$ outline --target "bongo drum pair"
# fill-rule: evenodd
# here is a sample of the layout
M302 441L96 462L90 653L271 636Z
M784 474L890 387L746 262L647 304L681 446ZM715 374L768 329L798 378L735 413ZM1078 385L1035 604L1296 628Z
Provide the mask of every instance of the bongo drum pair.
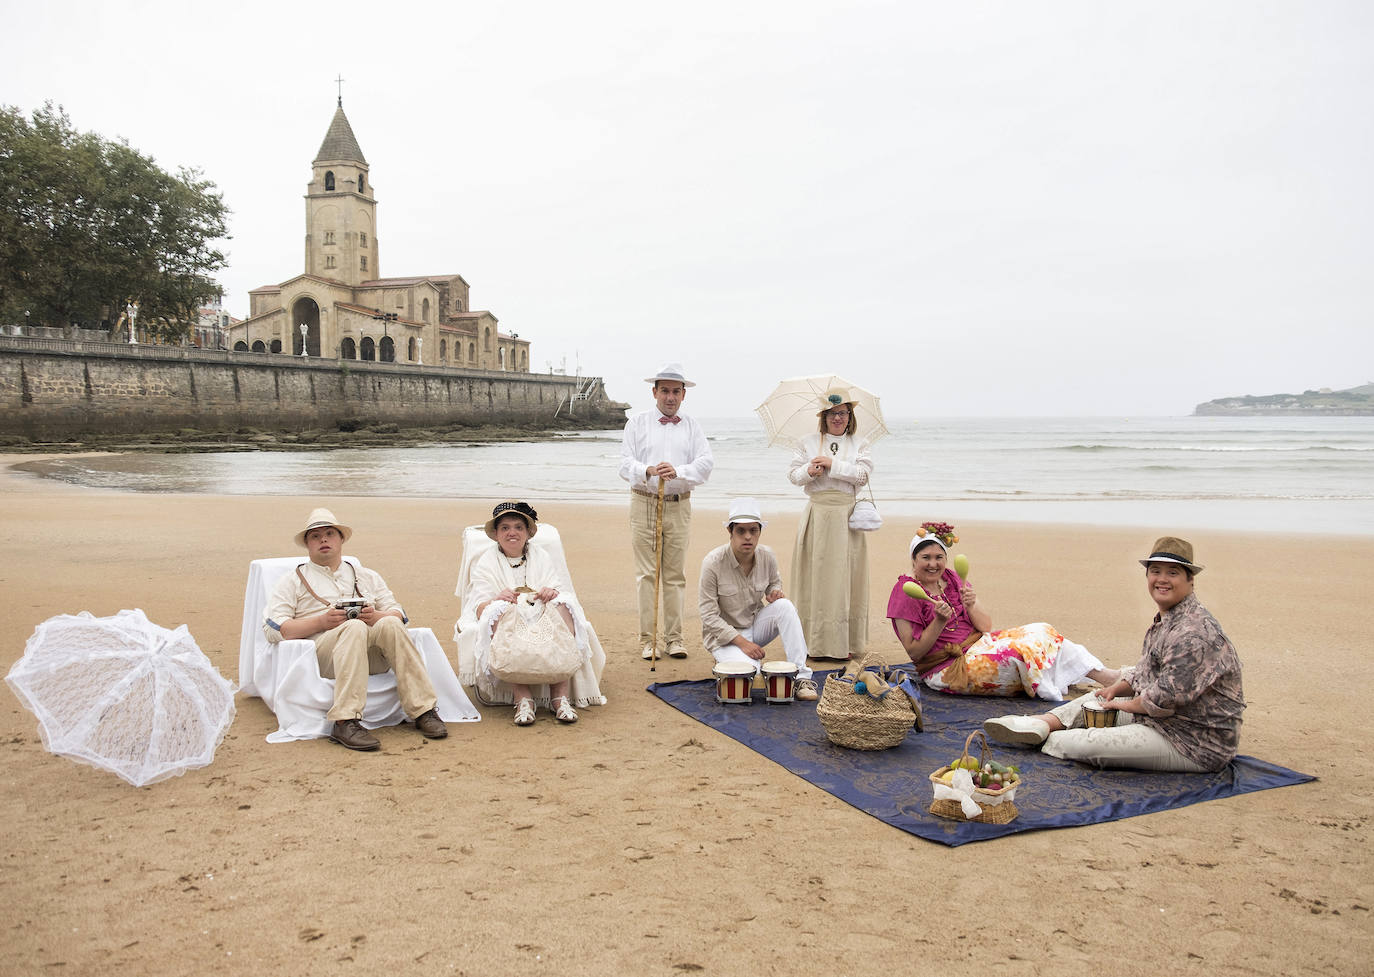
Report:
M797 665L790 662L768 661L758 667L746 662L717 662L712 671L716 682L716 701L722 704L752 704L752 692L755 675L761 672L764 680L766 702L775 703L789 703L794 701L795 681L799 670Z

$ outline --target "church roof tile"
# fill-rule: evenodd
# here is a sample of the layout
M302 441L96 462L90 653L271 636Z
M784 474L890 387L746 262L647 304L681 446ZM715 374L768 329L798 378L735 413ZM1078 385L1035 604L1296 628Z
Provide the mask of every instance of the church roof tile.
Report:
M316 163L339 160L352 160L365 164L367 163L340 103L337 108L323 142L314 161Z

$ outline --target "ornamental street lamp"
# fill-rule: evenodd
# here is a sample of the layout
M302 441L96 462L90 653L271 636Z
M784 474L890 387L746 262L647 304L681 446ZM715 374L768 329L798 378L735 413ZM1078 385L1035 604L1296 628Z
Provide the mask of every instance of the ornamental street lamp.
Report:
M299 323L299 329L302 341L302 350L300 355L303 357L308 357L308 345L307 341L309 329L308 325L304 323Z

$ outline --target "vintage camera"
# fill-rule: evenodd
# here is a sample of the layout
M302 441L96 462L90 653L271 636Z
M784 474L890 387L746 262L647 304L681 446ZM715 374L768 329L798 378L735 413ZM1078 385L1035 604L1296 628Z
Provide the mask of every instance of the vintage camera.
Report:
M343 598L337 601L334 606L339 609L345 610L347 618L351 620L358 618L362 608L368 605L369 601L364 598L355 597L353 598Z

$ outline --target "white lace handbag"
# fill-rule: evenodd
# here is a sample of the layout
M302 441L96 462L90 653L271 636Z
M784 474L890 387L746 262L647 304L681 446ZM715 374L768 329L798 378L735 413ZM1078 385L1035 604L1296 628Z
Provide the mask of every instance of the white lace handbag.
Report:
M849 515L848 525L851 530L870 532L879 529L882 524L882 518L878 511L869 488L869 497L865 499L857 499Z
M489 670L498 679L509 684L550 684L568 679L581 665L581 658L573 635L559 613L550 606L536 601L533 594L522 594L513 607L504 615L492 639L488 657Z

